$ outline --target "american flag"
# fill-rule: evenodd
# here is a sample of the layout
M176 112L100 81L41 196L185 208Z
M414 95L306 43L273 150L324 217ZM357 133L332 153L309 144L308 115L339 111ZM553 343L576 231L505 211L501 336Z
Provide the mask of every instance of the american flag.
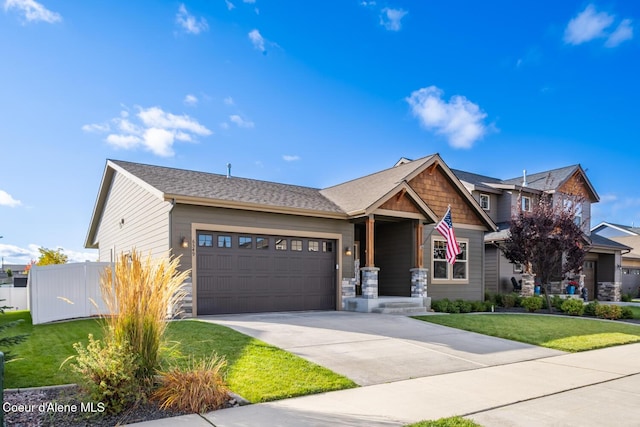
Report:
M451 215L451 210L449 206L442 220L437 224L435 228L447 241L446 246L446 259L449 264L455 264L456 260L456 256L461 253L460 247L457 243L453 227Z

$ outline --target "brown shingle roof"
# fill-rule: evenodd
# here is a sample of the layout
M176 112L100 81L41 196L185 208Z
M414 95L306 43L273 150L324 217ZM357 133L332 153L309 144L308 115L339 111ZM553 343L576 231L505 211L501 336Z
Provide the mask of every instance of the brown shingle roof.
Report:
M432 155L417 160L406 163L334 186L321 190L320 193L342 208L345 212L350 213L368 208L379 200L395 188L404 180L415 171L431 160L435 157Z
M322 195L318 189L307 187L236 177L228 178L224 175L188 170L134 163L116 160L110 161L165 194L165 197L184 197L263 205L268 206L318 211L332 213L344 213L337 205Z

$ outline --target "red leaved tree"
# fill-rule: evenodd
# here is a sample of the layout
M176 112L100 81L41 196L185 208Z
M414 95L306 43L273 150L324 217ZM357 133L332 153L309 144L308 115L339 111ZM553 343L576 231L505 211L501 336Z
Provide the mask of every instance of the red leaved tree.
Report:
M579 196L570 196L558 197L555 206L551 197L547 195L542 195L538 203L534 204L530 212L520 210L512 219L510 226L510 236L500 248L510 262L522 264L525 272L535 274L541 285L546 296L549 309L552 310L549 295L549 283L554 276L563 276L570 272L579 273L582 269L586 252L586 239L582 229L576 220L577 209L581 206L582 200Z

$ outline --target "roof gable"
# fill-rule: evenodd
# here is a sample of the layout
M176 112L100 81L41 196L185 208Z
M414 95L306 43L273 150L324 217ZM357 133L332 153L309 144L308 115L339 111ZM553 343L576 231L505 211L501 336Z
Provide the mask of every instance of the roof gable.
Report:
M423 204L426 217L436 222L445 212L448 205L452 205L454 222L483 226L495 230L495 225L488 215L484 212L455 175L437 153L414 161L402 158L394 167L360 178L322 190L321 193L343 208L351 216L363 216L369 214L395 196L401 190L403 183L415 193L413 200Z

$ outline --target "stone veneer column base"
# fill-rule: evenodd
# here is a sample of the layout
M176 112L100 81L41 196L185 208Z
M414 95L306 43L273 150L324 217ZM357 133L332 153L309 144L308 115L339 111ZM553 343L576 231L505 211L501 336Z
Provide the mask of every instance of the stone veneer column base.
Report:
M424 268L414 268L410 269L411 275L411 297L427 298L427 289L428 269Z
M362 298L367 299L378 299L378 282L379 268L375 267L364 267L360 269L362 273Z
M522 282L521 295L524 296L533 296L534 294L535 280L535 275L531 274L524 273L523 275L522 273Z

